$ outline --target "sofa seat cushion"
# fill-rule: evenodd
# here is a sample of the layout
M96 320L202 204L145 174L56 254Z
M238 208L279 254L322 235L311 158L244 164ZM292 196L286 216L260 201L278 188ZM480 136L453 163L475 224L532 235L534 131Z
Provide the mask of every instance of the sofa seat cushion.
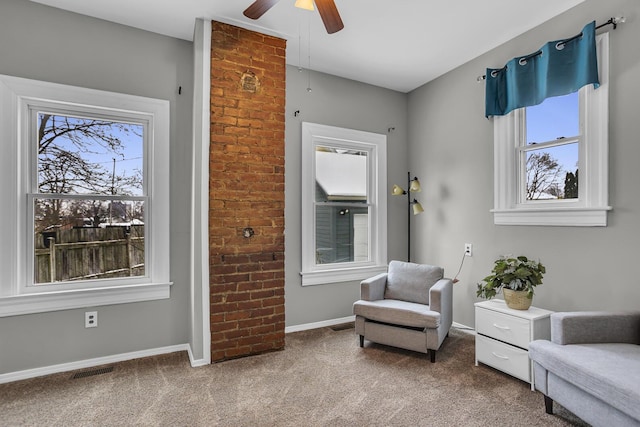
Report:
M440 323L440 313L430 310L429 305L420 304L397 300L389 299L371 301L359 300L354 303L353 310L354 314L374 321L403 326L434 329L439 327Z
M607 403L636 420L640 420L640 388L637 383L640 376L640 345L619 343L559 345L545 340L539 340L529 343L529 353L531 358L550 372Z

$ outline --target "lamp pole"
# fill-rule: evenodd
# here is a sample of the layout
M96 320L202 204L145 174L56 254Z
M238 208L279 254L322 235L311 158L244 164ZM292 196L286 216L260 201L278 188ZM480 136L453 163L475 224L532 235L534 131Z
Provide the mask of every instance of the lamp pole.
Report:
M411 175L408 171L407 189L406 191L408 204L407 209L407 225L408 229L407 246L407 262L411 262L411 204L411 190L410 192L411 184Z

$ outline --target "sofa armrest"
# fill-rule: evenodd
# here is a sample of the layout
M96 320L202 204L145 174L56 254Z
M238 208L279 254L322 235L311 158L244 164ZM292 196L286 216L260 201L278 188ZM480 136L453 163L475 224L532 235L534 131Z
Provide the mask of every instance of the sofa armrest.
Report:
M360 285L360 299L368 301L380 300L384 299L384 296L387 279L387 273L381 273L373 277L363 280Z
M442 313L452 313L452 295L453 283L451 279L443 278L438 281L430 288L429 295L429 304L430 310Z
M560 312L551 314L551 341L559 345L590 343L623 343L640 344L640 312L621 312L617 313L596 311L590 312Z

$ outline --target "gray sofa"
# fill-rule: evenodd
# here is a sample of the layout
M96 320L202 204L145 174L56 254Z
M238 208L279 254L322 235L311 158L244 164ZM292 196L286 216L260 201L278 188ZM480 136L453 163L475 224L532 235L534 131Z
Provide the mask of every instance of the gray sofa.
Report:
M448 334L452 323L452 280L443 278L443 271L441 267L397 261L391 261L387 272L361 282L361 299L354 303L353 310L355 317L355 330L360 339L360 346L364 347L364 339L387 345L429 354L431 362L435 362L436 352Z
M569 313L555 313L551 315L551 341L537 340L529 343L529 355L534 365L535 388L545 395L546 413L553 414L553 400L557 402L585 421L595 426L640 426L640 313L573 312Z

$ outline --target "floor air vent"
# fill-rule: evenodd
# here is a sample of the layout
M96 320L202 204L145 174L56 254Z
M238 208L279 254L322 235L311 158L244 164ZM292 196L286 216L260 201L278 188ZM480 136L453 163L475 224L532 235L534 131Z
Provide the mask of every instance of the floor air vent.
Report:
M331 329L334 331L340 331L354 328L354 322L350 322L348 323L340 324L332 326L330 326L330 330Z
M75 373L72 377L72 379L76 379L99 375L112 372L114 368L113 366L109 366L111 367L100 368L81 372Z

